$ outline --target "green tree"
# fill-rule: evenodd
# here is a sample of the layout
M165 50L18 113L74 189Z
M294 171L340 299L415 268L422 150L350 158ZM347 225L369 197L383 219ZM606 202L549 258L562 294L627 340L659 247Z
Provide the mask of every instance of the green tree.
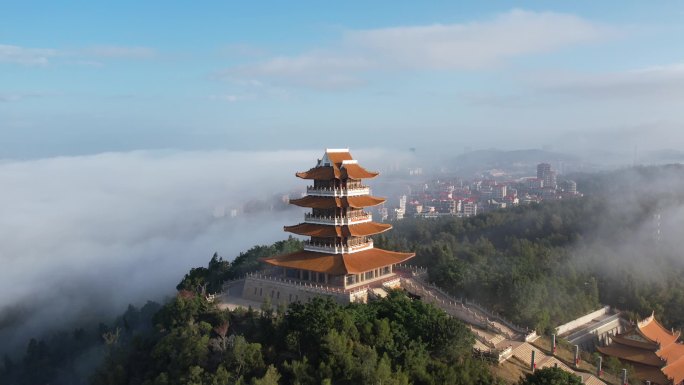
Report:
M581 385L582 381L580 377L559 368L550 367L538 370L531 374L526 374L525 378L519 381L519 385Z

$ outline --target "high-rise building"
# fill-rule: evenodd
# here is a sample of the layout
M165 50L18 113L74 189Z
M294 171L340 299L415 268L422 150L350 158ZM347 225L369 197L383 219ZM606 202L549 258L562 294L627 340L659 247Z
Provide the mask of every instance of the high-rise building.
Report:
M556 172L551 170L551 165L547 163L540 163L537 167L537 178L543 180L544 184L542 185L546 188L556 188L557 186L556 176Z
M507 194L507 185L503 184L500 184L494 187L494 198L497 199L502 200Z
M287 303L306 299L317 294L302 288L302 284L317 287L321 294L331 295L340 302L366 301L369 286L392 282L398 287L399 281L393 271L394 265L412 258L415 253L403 253L374 248L371 236L389 230L392 225L373 222L372 215L363 209L382 204L386 199L371 196L369 187L363 184L362 180L376 177L379 173L367 171L353 159L348 149L328 149L313 169L295 174L300 178L313 181L313 185L307 187L307 196L291 200L291 204L311 209L304 217L304 222L291 226L285 226L285 231L309 237L302 250L292 253L263 259L271 268L265 276L246 279L242 297L262 302L268 295L274 303Z
M575 181L571 180L565 180L562 184L563 190L567 193L571 194L572 195L576 195L577 193L577 186Z
M551 169L551 165L547 163L541 163L537 165L537 178L543 180L548 173L550 173Z

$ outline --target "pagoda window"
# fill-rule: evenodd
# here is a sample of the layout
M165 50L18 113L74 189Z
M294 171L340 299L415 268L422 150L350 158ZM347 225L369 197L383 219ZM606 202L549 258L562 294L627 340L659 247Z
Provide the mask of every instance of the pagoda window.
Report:
M360 188L362 187L362 183L361 180L351 179L347 179L346 182L346 188L351 189Z
M318 209L314 208L312 212L313 216L322 217L331 217L335 216L335 209Z
M382 273L383 275L390 274L391 272L391 270L390 266L386 266L382 268Z
M346 284L348 285L352 285L356 283L357 282L356 275L347 275L346 278Z
M366 214L365 213L363 210L364 209L355 209L349 208L348 210L347 208L346 216L349 218L357 218Z
M369 280L374 278L373 276L373 274L374 276L373 271L369 271L365 273L365 280Z
M321 188L325 189L326 188L330 188L334 187L334 182L329 180L314 180L314 188L320 189Z
M307 270L302 270L302 280L310 280L310 272Z

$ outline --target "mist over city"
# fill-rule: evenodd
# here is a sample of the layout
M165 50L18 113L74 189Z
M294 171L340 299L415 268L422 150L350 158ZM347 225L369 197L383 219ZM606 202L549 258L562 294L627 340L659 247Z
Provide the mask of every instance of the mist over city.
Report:
M684 229L684 7L681 3L601 2L373 3L140 3L128 1L111 4L29 1L0 5L0 384L269 384L428 383L533 385L554 377L563 384L684 384L684 283Z

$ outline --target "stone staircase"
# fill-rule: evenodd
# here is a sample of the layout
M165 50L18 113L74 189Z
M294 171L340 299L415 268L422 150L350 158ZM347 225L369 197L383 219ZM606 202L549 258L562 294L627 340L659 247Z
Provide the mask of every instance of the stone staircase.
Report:
M469 324L503 335L505 339L524 341L529 340L527 331L519 327L515 327L508 322L485 310L481 306L455 299L436 286L428 284L419 279L403 277L401 281L401 287L413 294L421 297L421 300L432 304L442 309L447 313Z
M533 350L535 353L535 357L536 369L541 369L551 367L557 367L563 370L574 374L582 378L583 384L590 385L606 385L606 383L595 376L588 373L576 371L557 358L549 355L527 342L523 342L513 349L513 356L519 360L529 368L531 363L532 355Z

